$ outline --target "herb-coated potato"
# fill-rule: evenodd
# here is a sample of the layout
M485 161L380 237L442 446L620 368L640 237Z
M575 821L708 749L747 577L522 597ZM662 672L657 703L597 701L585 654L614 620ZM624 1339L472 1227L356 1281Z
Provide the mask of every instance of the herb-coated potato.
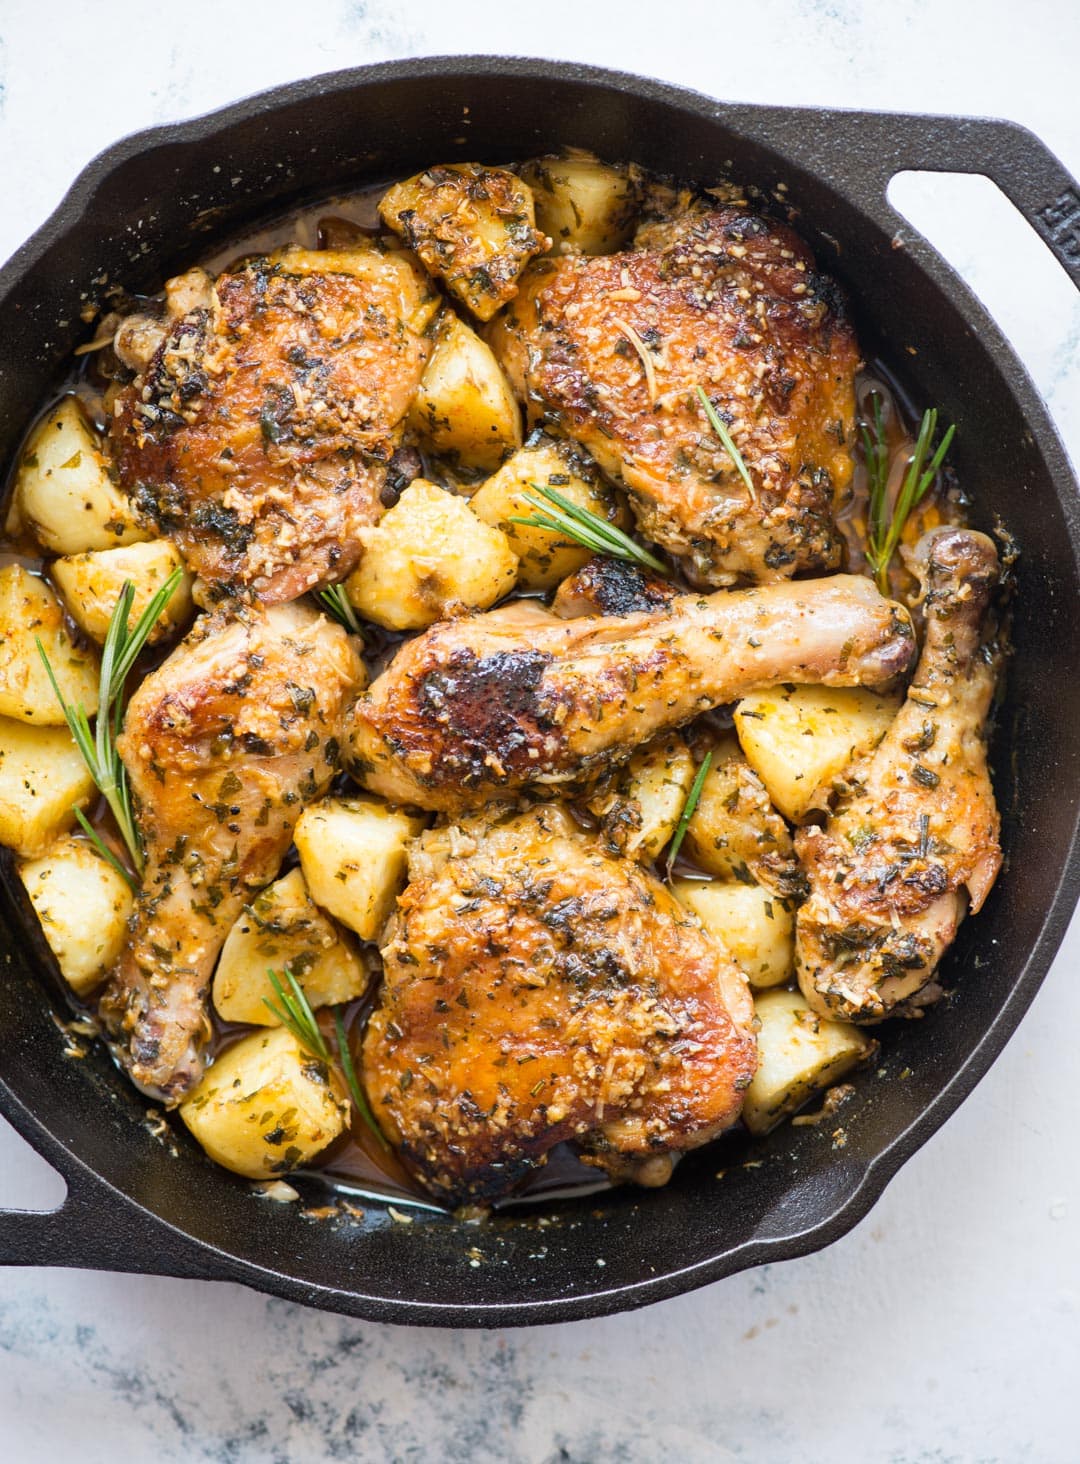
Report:
M366 941L377 941L405 879L407 845L423 828L423 821L394 809L372 798L327 799L304 810L293 834L310 895L319 906Z
M73 806L86 807L95 789L81 755L67 727L32 726L17 720L0 716L0 842L26 857L41 855L57 835L69 829L74 822Z
M479 319L486 321L507 301L516 295L519 275L530 259L550 247L550 240L535 228L533 197L528 187L514 173L470 162L433 167L389 189L378 206L382 220L414 250L430 273L442 279L451 293L466 304Z
M437 327L435 343L409 413L409 423L435 453L454 459L461 467L492 471L522 440L520 411L505 376L489 346L450 310L446 308Z
M898 700L861 689L812 686L779 687L749 695L738 704L734 716L736 731L748 762L761 778L773 803L788 818L797 823L810 809L818 807L827 787L855 759L873 750L885 734L898 709Z
M64 626L61 605L49 585L15 562L0 569L0 714L43 725L60 725L65 719L37 647L38 639L48 657L61 692L70 704L82 703L90 716L97 710L99 669L94 651L74 646Z
M589 808L600 818L603 836L609 846L627 856L646 861L655 859L674 834L695 775L695 764L685 741L678 732L664 734L642 747L616 776L611 788L590 801Z
M225 1051L209 1069L179 1110L180 1116L209 1157L230 1170L255 1180L283 1174L311 1160L343 1132L348 1121L348 1106L336 1075L302 1048L294 1036L282 1026L250 1034Z
M755 1013L761 1025L758 1033L759 1067L746 1093L742 1117L753 1134L764 1134L804 1104L813 1093L832 1084L873 1053L878 1045L854 1025L822 1018L811 1011L799 994L784 990L772 990L754 997Z
M537 431L471 496L470 507L483 520L504 533L518 558L517 583L524 590L549 590L580 568L591 556L591 551L554 531L513 523L512 518L534 516L538 510L523 494L535 485L550 486L565 497L607 521L621 525L624 516L614 495L601 482L593 465L569 445Z
M683 852L705 871L721 880L760 881L784 896L798 893L803 884L789 829L772 804L763 783L743 756L737 738L731 733L718 740L712 751L712 759L684 837Z
M149 643L155 644L169 637L190 618L192 611L192 578L175 546L168 540L161 539L56 559L50 571L72 617L84 632L100 644L105 640L110 620L125 582L129 581L135 586L129 627L139 619L151 598L175 569L180 568L184 574L150 634Z
M120 956L133 903L132 892L127 882L84 838L68 837L58 840L41 857L19 861L18 871L64 979L78 995L84 995L97 986Z
M722 941L755 988L766 988L787 982L794 972L794 918L780 899L759 885L708 881L683 880L675 882L674 891L681 902L696 913L707 929Z
M227 1021L269 1026L277 1024L264 999L277 1000L266 971L290 972L300 984L312 1008L345 1003L363 994L370 973L355 947L311 899L301 870L294 869L259 893L232 927L221 951L211 990L216 1011Z
M602 162L590 153L571 151L566 157L544 157L525 163L520 172L534 195L537 225L553 239L555 252L578 252L589 255L610 254L623 247L630 237L639 203L639 190L627 171Z
M18 467L8 530L28 527L47 550L62 556L115 547L151 537L140 525L130 501L113 482L105 459L75 397L68 396L47 416L29 438Z
M486 523L471 510L467 501L420 478L408 486L397 503L368 534L363 559L345 584L350 601L364 617L392 630L420 629L469 608L486 609L514 587L518 562L505 534Z

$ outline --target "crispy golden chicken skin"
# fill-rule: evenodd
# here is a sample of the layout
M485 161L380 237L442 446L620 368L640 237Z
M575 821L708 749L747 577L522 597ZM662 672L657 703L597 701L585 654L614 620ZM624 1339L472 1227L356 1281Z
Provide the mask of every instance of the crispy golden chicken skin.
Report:
M577 784L624 760L651 737L759 687L789 682L882 686L909 669L916 646L907 613L861 576L840 576L703 595L681 594L659 609L617 616L558 617L528 601L498 610L440 623L404 645L350 712L344 751L347 766L366 787L393 801L452 813L530 788Z
M301 604L253 609L229 619L222 611L203 617L167 660L141 683L129 705L119 747L128 776L147 861L127 944L103 997L100 1010L134 1081L169 1104L179 1101L199 1079L209 1030L208 991L215 960L244 903L277 874L302 808L325 793L336 770L344 705L363 677L363 665L342 628Z
M809 249L791 230L738 207L695 207L640 232L634 250L601 257L569 256L537 261L523 278L520 295L492 327L490 341L533 418L545 418L587 447L602 467L626 486L641 532L676 556L695 582L715 586L825 572L839 565L842 548L833 513L848 491L853 471L854 377L860 354L836 287L816 272ZM742 457L754 484L752 495L712 428L695 389L703 387Z
M987 536L963 529L943 529L928 534L915 551L924 566L926 631L923 651L905 703L868 762L849 771L854 793L822 828L800 829L795 844L810 881L811 896L798 913L796 958L800 985L808 1001L822 1014L866 1023L917 1012L941 995L933 974L967 909L980 909L1000 869L999 818L987 765L986 723L995 689L999 652L987 636L987 613L999 576L997 552Z
M534 199L528 186L512 172L472 162L433 167L391 187L378 205L383 222L401 236L434 275L481 320L486 320L517 293L519 275L530 259L551 247L551 240L535 228Z
M220 275L202 302L175 319L146 369L117 398L112 434L121 481L147 515L176 540L191 569L225 593L249 589L266 604L285 601L351 570L360 554L362 530L381 516L380 491L429 352L425 331L439 304L416 261L406 252L381 253L374 249L312 252L290 247Z
M410 1169L431 1193L450 1203L491 1200L512 1190L559 1142L571 1140L611 1176L655 1184L669 1178L673 1155L708 1141L734 1122L757 1063L752 1004L745 979L732 960L657 880L630 861L604 853L561 809L548 806L501 821L475 821L426 833L411 858L411 877L383 946L385 981L363 1043L364 1081L377 1118Z

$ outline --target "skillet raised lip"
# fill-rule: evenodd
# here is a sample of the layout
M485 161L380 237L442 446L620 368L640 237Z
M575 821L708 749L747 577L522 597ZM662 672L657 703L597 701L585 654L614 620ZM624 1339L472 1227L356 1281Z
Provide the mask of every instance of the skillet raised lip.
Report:
M234 124L321 97L345 97L378 83L436 78L567 81L595 95L601 92L652 102L740 135L821 178L823 165L834 168L827 185L881 229L904 231L906 252L962 312L1020 410L1056 489L1068 534L1074 582L1080 549L1076 485L1059 439L1027 375L989 316L945 262L889 206L884 192L892 175L905 168L988 173L1013 200L1080 286L1080 200L1075 182L1035 136L1014 124L992 120L726 104L669 84L579 64L517 58L448 56L396 61L342 71L279 87L194 119L141 131L108 148L85 168L53 214L0 271L0 307L54 245L77 228L99 190L123 164L164 144L205 142ZM0 1261L12 1264L55 1264L238 1280L281 1296L374 1320L465 1326L520 1325L603 1315L676 1295L749 1266L809 1253L838 1239L865 1215L898 1169L951 1114L989 1068L1030 1004L1058 948L1080 888L1077 823L1074 817L1065 859L1039 931L1013 984L966 1060L907 1127L862 1167L858 1178L824 1219L779 1237L758 1239L728 1249L718 1233L716 1256L628 1284L524 1301L449 1304L312 1284L270 1265L257 1265L188 1234L101 1177L24 1102L7 1076L11 1063L0 1068L0 1111L66 1179L68 1199L55 1212L0 1212Z

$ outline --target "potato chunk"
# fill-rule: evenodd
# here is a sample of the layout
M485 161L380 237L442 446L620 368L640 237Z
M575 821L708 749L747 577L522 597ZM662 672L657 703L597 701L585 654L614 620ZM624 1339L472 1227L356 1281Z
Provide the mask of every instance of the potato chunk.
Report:
M760 776L774 805L788 818L797 822L809 811L821 806L827 787L855 759L871 751L880 742L898 710L899 700L861 689L798 686L780 687L752 694L741 701L734 712L735 728L748 762Z
M564 157L546 157L527 162L520 173L531 189L535 203L537 225L554 240L554 251L563 253L576 252L592 255L613 253L623 247L630 237L640 201L638 187L626 170L602 162L593 155L574 150Z
M683 880L674 884L674 892L681 902L696 913L706 928L720 939L743 970L753 988L766 988L787 982L794 973L794 918L782 900L759 885Z
M135 589L129 626L138 620L152 597L174 570L180 568L184 574L150 634L149 643L155 644L169 637L190 618L192 611L192 580L176 547L169 540L153 540L122 547L57 559L51 567L52 576L72 617L84 632L100 644L104 642L112 615L125 582L131 581Z
M67 396L51 411L29 438L17 471L9 530L28 527L45 548L56 554L69 555L129 544L152 536L141 526L131 502L112 481L108 465L75 397Z
M414 250L430 273L443 280L450 292L467 305L484 322L517 293L519 275L529 260L550 247L550 240L535 228L533 197L528 187L510 171L471 163L436 166L390 188L378 205L382 220Z
M757 881L785 896L803 893L805 884L787 825L774 808L762 781L745 760L735 735L727 735L718 741L693 814L687 827L682 851L705 871L722 880Z
M600 818L605 841L613 850L643 861L654 860L673 836L695 775L695 763L683 738L677 733L668 733L643 746L616 775L610 787L589 801L589 809Z
M327 799L304 810L293 834L309 892L318 905L366 941L377 941L405 879L407 843L422 831L423 821L370 798Z
M878 1045L855 1026L822 1018L811 1011L799 994L784 990L772 990L755 997L755 1013L760 1023L758 1069L747 1091L742 1116L752 1134L763 1134L800 1107L816 1091L827 1087L872 1055Z
M94 651L75 648L64 626L60 603L48 585L15 562L0 569L0 714L33 723L56 726L66 721L35 643L40 639L60 689L69 704L82 703L90 716L98 709L98 666Z
M84 838L70 837L57 841L39 858L19 861L18 871L62 974L76 994L83 996L99 984L120 956L133 903L132 891L126 881Z
M346 1129L349 1111L339 1079L322 1063L306 1052L287 1029L279 1027L248 1035L226 1050L215 1062L179 1110L181 1118L211 1159L233 1171L253 1179L264 1179L287 1172L311 1160Z
M524 492L535 485L550 486L569 499L610 522L621 524L625 517L613 493L601 484L596 468L587 457L567 444L538 432L471 496L470 507L482 520L503 532L518 559L517 584L525 590L549 590L580 568L591 556L591 551L551 530L513 523L513 516L530 517L538 511L524 496Z
M409 414L409 423L433 452L453 459L463 467L491 471L522 441L521 414L508 382L490 347L449 309L443 311L434 346Z
M86 807L94 792L94 784L68 728L31 726L19 721L0 716L0 842L26 857L41 855L56 836L70 828L74 822L73 806Z
M346 583L347 596L363 616L389 629L419 629L470 608L486 609L513 588L518 562L505 534L484 522L471 510L467 501L420 478L405 489L397 503L369 533L363 559Z
M344 1003L363 994L371 974L354 946L311 899L302 872L296 868L260 892L232 927L221 951L212 989L215 1009L227 1021L269 1026L277 1024L264 999L276 999L266 971L292 972L313 1008Z

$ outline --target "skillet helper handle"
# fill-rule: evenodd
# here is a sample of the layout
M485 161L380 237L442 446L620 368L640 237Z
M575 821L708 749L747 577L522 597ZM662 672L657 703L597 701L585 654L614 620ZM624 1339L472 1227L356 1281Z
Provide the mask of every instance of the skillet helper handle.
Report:
M155 1217L135 1207L80 1165L57 1164L55 1155L48 1158L60 1169L68 1187L64 1202L53 1211L0 1210L0 1266L51 1266L185 1277L211 1277L212 1271L205 1255L197 1255L189 1242Z

